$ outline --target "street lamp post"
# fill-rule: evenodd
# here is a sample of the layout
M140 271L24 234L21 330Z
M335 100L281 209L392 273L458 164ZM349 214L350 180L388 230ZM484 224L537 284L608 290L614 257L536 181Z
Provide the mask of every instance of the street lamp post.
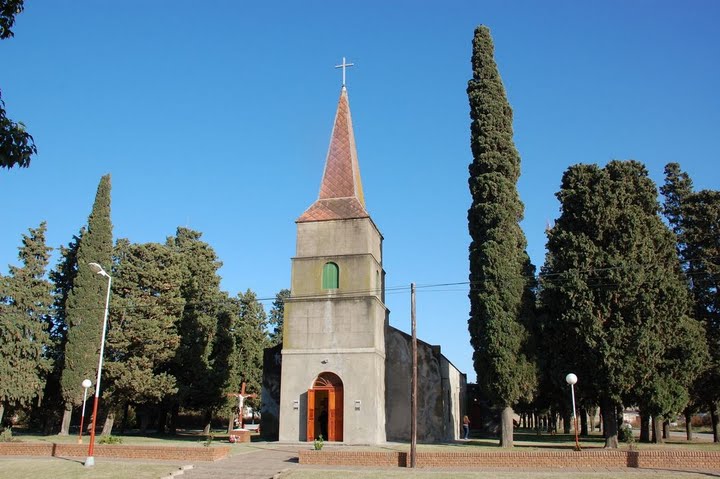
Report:
M108 312L112 278L98 263L90 263L88 264L92 271L108 279L103 325L101 338L99 360L97 373L95 395L93 409L91 428L91 435L88 452L88 456L84 464L86 468L94 466L94 444L97 415L98 403L100 391L100 383L104 352L105 338L107 326Z
M578 452L580 449L578 434L578 425L576 412L575 401L574 386L577 382L578 378L574 373L570 373L565 377L566 381L571 387L572 403L574 424L575 436L575 448Z
M81 413L81 419L79 435L78 440L78 444L82 444L82 435L84 423L84 415L86 402L87 392L88 389L92 384L90 379L86 379L82 381L82 385L84 389L83 402Z

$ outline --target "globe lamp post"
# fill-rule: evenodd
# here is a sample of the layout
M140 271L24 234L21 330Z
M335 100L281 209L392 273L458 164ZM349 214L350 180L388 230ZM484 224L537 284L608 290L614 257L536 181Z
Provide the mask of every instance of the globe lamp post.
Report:
M84 422L85 404L86 406L87 390L92 384L90 379L86 379L82 381L82 386L84 389L83 402L81 412L81 419L79 435L78 440L78 444L82 444L82 437Z
M575 450L579 451L580 449L578 433L578 425L576 411L575 401L574 386L577 382L578 378L574 373L569 373L566 377L566 382L570 385L571 389L572 403L574 424L575 434Z

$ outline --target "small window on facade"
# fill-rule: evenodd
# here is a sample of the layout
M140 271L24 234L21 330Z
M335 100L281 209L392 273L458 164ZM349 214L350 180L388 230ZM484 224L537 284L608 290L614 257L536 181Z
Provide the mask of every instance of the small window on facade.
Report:
M322 289L339 289L339 269L337 264L329 262L324 265L322 277Z

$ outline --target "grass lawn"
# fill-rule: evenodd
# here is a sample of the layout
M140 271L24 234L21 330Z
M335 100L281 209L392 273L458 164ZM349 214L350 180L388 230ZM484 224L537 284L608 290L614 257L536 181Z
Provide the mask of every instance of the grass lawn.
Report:
M138 433L114 434L113 437L122 438L122 445L145 445L182 447L205 446L207 442L207 437L200 431L180 431L175 435L163 435L153 434L141 435ZM44 442L68 444L76 444L78 439L77 433L66 436L54 435L45 435L28 432L21 430L13 429L13 438L25 442ZM228 436L225 430L221 431L213 431L214 439L210 442L210 446L225 445L232 445L228 440ZM89 435L83 435L83 444L89 444ZM101 435L96 435L95 440L97 445L101 439Z
M166 463L161 464L142 463L126 461L114 461L96 458L95 466L86 469L81 460L54 458L6 458L0 457L0 475L7 478L20 479L54 478L73 479L91 478L96 479L156 479L177 470L182 464Z
M421 479L551 479L642 479L646 477L654 479L708 479L708 474L690 472L645 470L596 472L560 471L548 472L530 471L498 471L486 470L474 472L460 471L445 472L434 470L419 470L415 471L406 469L394 471L381 470L352 471L348 470L295 469L281 474L280 479L314 479L320 477L324 479L372 479L385 478L410 479L414 478Z

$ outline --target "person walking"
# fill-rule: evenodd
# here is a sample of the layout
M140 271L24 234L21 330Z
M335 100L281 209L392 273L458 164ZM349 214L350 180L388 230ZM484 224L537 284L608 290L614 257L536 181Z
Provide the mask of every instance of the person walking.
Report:
M468 440L469 438L470 421L468 416L466 414L463 418L463 424L464 438L462 439Z

